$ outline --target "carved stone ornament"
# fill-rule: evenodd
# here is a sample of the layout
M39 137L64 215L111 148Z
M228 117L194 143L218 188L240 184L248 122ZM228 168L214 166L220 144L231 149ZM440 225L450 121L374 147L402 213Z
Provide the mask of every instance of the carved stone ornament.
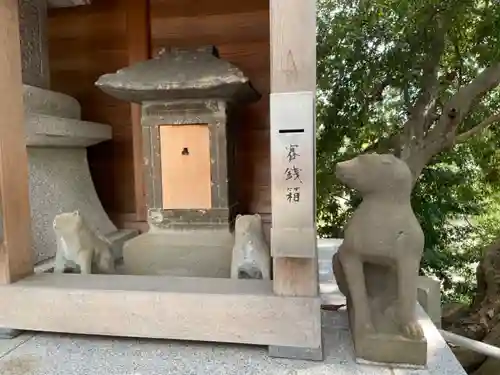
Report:
M102 75L95 84L103 91L121 100L139 103L150 101L158 101L169 102L187 99L192 100L206 98L242 102L259 100L260 96L254 89L242 71L232 64L220 58L217 49L212 46L189 50L187 49L173 48L169 50L164 50L154 58L120 70L115 73Z
M343 242L333 259L333 268L339 288L347 298L350 324L357 357L365 360L386 363L426 365L427 347L423 332L416 317L418 271L424 244L424 235L411 207L412 175L406 163L392 155L364 154L336 165L336 175L341 182L361 193L363 200L354 213L347 225Z

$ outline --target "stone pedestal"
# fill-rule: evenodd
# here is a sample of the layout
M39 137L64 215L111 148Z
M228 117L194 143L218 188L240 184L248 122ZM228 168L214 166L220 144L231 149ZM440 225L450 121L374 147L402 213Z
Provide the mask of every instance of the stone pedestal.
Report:
M36 263L42 262L53 257L56 251L56 244L51 222L57 214L79 209L95 230L108 237L112 242L116 258L121 258L122 245L128 239L136 235L136 231L118 231L106 214L100 202L94 187L88 165L86 147L111 139L111 126L81 121L81 109L79 103L69 96L48 90L50 81L47 42L47 0L19 0L19 10L24 96L26 139L30 176L30 201L32 217L33 247ZM51 7L82 5L90 2L83 0L59 0L48 2Z
M234 241L231 231L234 219L239 212L236 197L237 186L234 176L234 134L237 130L238 120L234 110L241 101L253 101L261 98L240 70L231 64L219 58L216 47L210 46L192 50L174 49L164 52L157 57L99 78L96 85L105 92L120 99L142 104L142 119L144 160L143 171L145 177L150 231L128 242L124 248L124 274L152 274L207 277L229 277L230 271L232 248Z
M52 226L53 219L58 213L80 210L94 229L104 235L110 236L113 241L116 257L121 258L121 248L124 242L137 232L128 230L118 231L105 212L100 202L94 187L87 161L87 147L111 139L111 127L106 125L80 121L80 106L76 100L66 95L30 86L24 85L24 93L26 140L28 153L30 177L30 203L32 215L33 247L37 262L46 260L54 256L56 251L56 244Z
M123 251L124 263L119 273L138 275L158 275L188 277L201 277L230 278L232 247L234 242L233 235L226 230L205 229L207 230L174 230L150 231L126 242Z

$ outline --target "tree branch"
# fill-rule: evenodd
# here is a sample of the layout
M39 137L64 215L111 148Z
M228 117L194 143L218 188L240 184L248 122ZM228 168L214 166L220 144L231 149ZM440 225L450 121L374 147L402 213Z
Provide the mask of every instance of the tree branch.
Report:
M459 88L463 83L463 69L464 71L463 64L463 60L458 43L455 39L453 42L455 53L457 57L458 61L458 82Z
M409 111L410 117L404 126L405 131L412 136L416 136L418 142L423 140L425 133L426 115L436 98L439 88L438 74L441 58L444 52L446 32L442 21L438 15L435 19L435 31L430 44L427 58L422 67L421 91L413 106Z
M486 94L500 84L500 61L482 71L472 82L460 89L448 102L444 107L443 114L440 118L436 131L442 131L447 129L450 115L452 112L456 113L460 123L469 113L473 102L481 99Z
M382 95L384 90L390 85L391 81L392 80L388 77L387 77L375 86L371 92L367 95L369 99L370 99L374 102L378 102L382 100L383 99Z
M440 20L436 17L436 29L435 34L429 49L428 57L424 62L422 68L421 91L415 103L409 111L410 117L403 127L402 133L392 134L379 140L365 149L363 153L370 152L387 153L389 152L399 156L403 146L410 143L414 134L416 134L420 142L423 138L425 133L424 129L427 119L427 107L432 106L437 94L439 85L438 74L441 57L444 51L445 45L445 37L446 33ZM376 102L381 99L383 90L391 83L390 77L388 77L375 87L373 92L368 97ZM409 93L404 90L406 95Z
M410 116L404 125L400 142L401 144L401 158L406 161L413 173L415 178L419 175L422 168L420 165L423 159L414 153L420 154L427 131L430 119L427 115L430 109L429 107L433 107L439 92L439 81L438 74L440 66L440 62L445 49L446 30L443 20L440 15L436 13L432 20L435 27L430 43L427 50L427 57L422 66L422 73L420 87L420 92L415 102L408 112Z
M439 103L440 102L436 99L438 98L434 99L430 106L430 107L425 115L424 128L424 134L425 136L432 126L433 123L439 119L438 109Z
M368 110L370 106L383 100L383 92L385 88L389 86L391 82L391 80L389 77L385 77L380 83L376 84L373 88L369 93L365 93L363 106L364 110Z
M456 133L458 126L471 111L472 104L480 100L490 91L500 84L500 62L496 62L489 67L485 69L473 80L467 85L463 87L447 102L443 108L442 113L435 127L430 130L425 140L425 160L429 160L443 149L454 143Z
M381 138L377 141L364 149L362 152L363 153L375 152L380 154L387 153L392 153L396 155L394 156L399 156L399 152L401 147L400 139L401 140L401 133L397 133Z
M500 121L500 113L499 113L489 117L483 121L479 124L469 130L462 133L457 136L455 140L455 143L461 143L478 134L482 132L492 125L493 124Z

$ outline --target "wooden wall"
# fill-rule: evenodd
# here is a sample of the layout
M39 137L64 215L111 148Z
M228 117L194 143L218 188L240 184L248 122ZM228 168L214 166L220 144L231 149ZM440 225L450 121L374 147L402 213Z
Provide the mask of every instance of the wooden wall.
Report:
M50 59L52 78L52 89L70 94L82 103L84 119L110 124L113 128L113 141L92 148L90 152L91 167L97 191L107 211L117 217L133 218L137 210L135 196L141 188L134 184L133 130L130 106L101 93L93 84L99 75L116 70L127 65L130 58L132 40L127 35L127 8L147 0L95 0L91 6L50 11ZM249 76L256 89L263 94L263 99L245 109L238 130L237 159L241 189L239 198L243 212L271 214L270 191L269 96L270 87L269 0L150 0L149 8L150 38L150 53L154 55L163 47L174 46L185 47L212 44L217 46L222 57L233 63Z
M135 212L131 112L129 104L115 99L101 92L94 84L100 75L118 70L128 64L128 50L126 34L127 26L125 0L94 1L92 5L73 8L49 10L49 50L51 74L51 89L71 95L79 101L82 107L82 116L84 120L93 121L111 125L113 130L113 140L93 147L89 151L89 159L96 189L107 212L113 214L117 213L122 214Z
M270 58L269 35L269 0L151 0L151 23L152 53L156 54L161 47L172 46L186 47L212 44L217 46L221 57L233 63L249 76L256 89L264 95L261 101L245 109L238 131L239 136L237 146L237 162L239 173L239 185L243 187L240 192L240 202L243 210L249 212L270 213L270 158L269 127Z

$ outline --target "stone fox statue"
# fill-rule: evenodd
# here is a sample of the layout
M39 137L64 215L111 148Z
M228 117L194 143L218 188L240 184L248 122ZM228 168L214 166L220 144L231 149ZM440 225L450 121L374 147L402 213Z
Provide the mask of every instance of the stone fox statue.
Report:
M67 265L70 267L77 265L80 269L80 274L103 273L115 273L114 258L111 249L111 245L107 240L91 230L78 210L70 213L63 213L56 216L53 222L53 228L56 236L57 246L57 250L54 271L56 273L63 273Z
M271 260L269 248L265 241L263 232L261 215L256 214L254 215L238 215L235 224L235 241L232 253L231 278L236 279L264 279L269 280L271 276L270 264Z
M424 235L410 204L410 198L412 187L412 175L405 162L392 155L362 154L351 160L339 163L336 167L336 174L340 181L361 193L363 200L352 216L346 227L342 244L332 260L334 273L341 292L346 295L351 316L351 324L356 336L386 331L387 321L391 321L396 331L387 333L400 334L410 339L419 340L423 337L422 329L416 320L417 282L419 267L424 245Z

